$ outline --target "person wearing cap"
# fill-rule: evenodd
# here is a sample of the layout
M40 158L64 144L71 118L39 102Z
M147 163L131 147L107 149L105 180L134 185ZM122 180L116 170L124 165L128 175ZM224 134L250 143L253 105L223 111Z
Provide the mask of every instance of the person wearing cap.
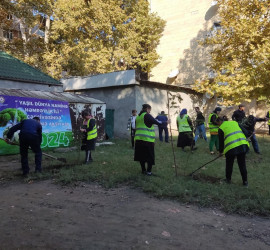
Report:
M235 121L223 121L220 117L215 120L219 127L218 131L219 143L219 147L220 157L225 153L226 161L226 182L231 184L231 178L233 170L233 166L235 158L237 158L239 168L242 178L242 182L244 186L248 186L246 163L245 157L249 149L249 144L246 137L248 132L240 125Z
M96 140L97 136L97 130L96 123L94 117L92 117L90 111L86 110L85 109L82 113L83 120L83 124L80 130L80 131L84 133L84 147L81 149L84 149L86 154L85 157L85 164L89 164L89 163L93 162L91 151L94 151L95 149Z
M268 120L267 118L259 118L252 116L254 115L249 115L248 118L243 119L241 124L247 131L248 132L247 137L251 140L254 151L257 154L261 154L258 143L255 133L255 126L257 122L264 122Z
M10 144L10 140L13 136L16 131L20 130L19 137L20 145L21 165L23 173L23 177L24 175L26 178L29 173L28 156L28 152L29 146L35 154L35 170L36 174L37 172L41 173L42 171L41 163L42 161L42 153L41 149L42 135L42 126L40 123L40 119L39 117L35 117L32 119L26 119L21 122L10 128L7 134L6 142Z
M196 123L195 136L194 140L196 144L196 142L201 134L207 143L207 139L205 127L205 118L200 110L200 108L199 107L195 107L195 112L196 110L197 115L195 123Z
M215 145L217 152L219 149L219 144L218 129L219 127L216 121L221 111L221 109L220 107L216 107L214 111L209 115L208 120L210 135L210 139L209 146L210 152L213 156L214 152L214 145Z
M142 109L136 119L135 145L134 160L140 162L142 174L145 174L151 177L152 173L152 166L155 165L155 154L154 149L155 135L155 131L154 124L159 126L162 122L155 120L150 114L151 110L151 106L148 104L143 104ZM146 167L146 162L147 164L147 170Z
M165 133L165 142L167 143L169 142L168 139L169 138L168 133L168 120L167 116L166 116L164 111L161 111L161 112L155 119L162 122L162 124L158 126L159 128L159 139L162 143L163 141L163 129Z
M197 148L194 148L193 131L193 127L192 122L190 118L187 114L187 109L182 109L180 113L181 114L177 116L177 121L176 119L177 126L179 133L178 138L177 147L181 147L184 152L186 150L184 149L186 146L190 146L192 151Z
M232 120L237 121L235 122L241 123L244 118L246 117L245 113L244 109L245 111L245 106L242 104L241 104L237 107L239 107L239 109L234 111L233 115L232 116Z

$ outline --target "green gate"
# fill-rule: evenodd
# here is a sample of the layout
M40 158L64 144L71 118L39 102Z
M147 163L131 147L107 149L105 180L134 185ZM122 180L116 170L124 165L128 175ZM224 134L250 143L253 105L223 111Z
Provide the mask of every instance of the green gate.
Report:
M114 137L114 111L116 110L112 109L106 109L105 116L105 126L106 138L110 139Z

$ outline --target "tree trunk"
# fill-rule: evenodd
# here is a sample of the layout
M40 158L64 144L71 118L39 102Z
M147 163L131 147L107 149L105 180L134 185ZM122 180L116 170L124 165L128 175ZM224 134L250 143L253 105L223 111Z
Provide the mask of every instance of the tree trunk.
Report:
M44 40L45 44L48 44L49 43L49 39L50 33L51 23L50 16L46 16L45 29L45 35Z

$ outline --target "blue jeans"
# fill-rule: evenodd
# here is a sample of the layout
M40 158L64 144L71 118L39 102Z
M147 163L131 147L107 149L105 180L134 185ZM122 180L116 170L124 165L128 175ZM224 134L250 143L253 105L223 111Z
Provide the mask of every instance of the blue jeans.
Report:
M207 140L205 125L203 124L202 124L196 127L195 135L195 139L194 137L195 143L198 139L200 134L202 134L202 135L204 138L206 142Z
M255 134L254 133L250 139L252 143L253 148L256 153L259 153L260 152L257 139Z
M159 140L162 141L163 141L163 137L162 133L163 135L163 129L165 133L165 142L168 142L168 128L166 127L160 127L159 125Z

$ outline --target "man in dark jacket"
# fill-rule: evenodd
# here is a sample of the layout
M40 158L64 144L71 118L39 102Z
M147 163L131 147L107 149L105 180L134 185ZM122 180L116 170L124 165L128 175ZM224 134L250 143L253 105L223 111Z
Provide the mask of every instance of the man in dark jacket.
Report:
M19 138L20 140L20 144L21 164L24 177L25 176L27 176L29 172L28 157L28 148L30 147L33 151L35 154L35 172L41 172L42 170L41 165L42 157L42 153L40 145L41 145L42 139L42 126L41 126L39 117L35 117L32 119L28 119L24 120L21 122L10 128L9 132L8 132L6 141L8 144L16 131L20 130Z
M243 119L241 124L247 131L248 132L247 137L251 140L253 148L256 154L261 154L259 148L258 142L255 133L255 128L256 122L262 122L267 121L267 118L257 118L252 115L251 115L247 118Z
M162 124L157 126L159 127L159 139L162 143L163 139L163 129L165 133L165 142L169 143L168 142L168 126L167 128L168 124L168 120L167 116L166 116L164 111L161 111L161 115L160 113L155 119L157 119L157 120L162 122Z
M234 112L232 116L232 120L237 121L235 122L241 123L244 118L246 117L245 114L245 106L242 104L240 104L239 107L239 109L235 111Z

